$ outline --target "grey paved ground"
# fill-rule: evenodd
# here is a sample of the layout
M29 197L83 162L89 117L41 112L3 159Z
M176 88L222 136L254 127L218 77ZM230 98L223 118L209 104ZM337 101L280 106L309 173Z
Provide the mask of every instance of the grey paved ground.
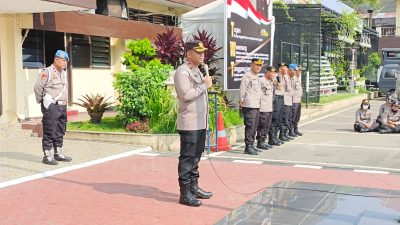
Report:
M330 114L311 121L305 122L301 125L301 130L305 135L278 147L274 147L272 150L264 151L259 156L242 155L244 146L218 156L220 158L242 158L256 160L262 159L267 161L276 162L315 165L321 165L330 167L353 168L363 168L388 170L394 172L400 172L400 134L359 133L353 131L353 125L355 118L355 111L359 106L355 106L340 111L336 113ZM376 117L379 107L384 101L371 101L371 109Z
M95 142L65 140L64 147L66 153L73 158L73 161L68 163L60 163L56 166L45 165L41 163L42 158L41 143L41 139L35 137L31 137L26 132L25 135L15 135L13 139L8 138L0 141L0 182L6 181L46 171L68 166L101 158L137 149L144 146L138 146L119 144Z

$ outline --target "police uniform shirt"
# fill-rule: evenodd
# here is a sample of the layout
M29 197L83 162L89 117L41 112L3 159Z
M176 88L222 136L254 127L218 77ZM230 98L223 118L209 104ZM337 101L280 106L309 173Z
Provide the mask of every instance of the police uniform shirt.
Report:
M207 128L207 112L208 114L207 105L207 88L203 80L203 76L198 68L190 68L187 62L178 67L174 75L174 79L175 89L177 94L178 104L177 127L178 130L199 130Z
M388 125L388 121L395 122L395 123L399 123L400 121L400 110L399 110L395 113L394 114L392 110L388 111L382 114L382 124L387 125Z
M391 106L388 106L387 103L385 103L381 105L379 109L379 115L381 115L385 112L387 112L391 110Z
M355 123L362 124L372 124L372 120L371 118L372 114L370 110L363 111L365 110L362 109L358 109L356 112L356 119Z
M273 97L274 85L272 80L269 80L264 77L262 77L261 79L260 77L261 91L262 91L260 108L260 112L273 112Z
M284 75L283 78L283 82L284 86L283 91L284 89L284 105L288 106L292 106L293 100L292 84L292 80L291 79L288 75Z
M57 71L53 64L45 69L42 70L42 71L39 75L34 88L34 92L38 103L42 102L43 98L46 94L48 94L54 98L55 98L62 92L63 92L61 96L58 98L58 101L67 101L68 92L68 88L66 86L64 91L64 87L66 84L66 73L63 69L61 72Z
M302 96L303 94L303 89L302 89L300 77L294 76L293 79L293 103L301 103Z
M253 73L251 70L244 75L241 81L240 88L240 101L243 102L243 107L250 108L260 108L261 94L261 89L260 80L257 74Z

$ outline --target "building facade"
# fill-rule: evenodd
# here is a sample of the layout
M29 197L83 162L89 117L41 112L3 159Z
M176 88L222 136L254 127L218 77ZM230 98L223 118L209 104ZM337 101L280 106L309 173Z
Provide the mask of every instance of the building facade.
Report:
M133 0L90 0L86 1L68 0L55 0L49 1L37 0L17 2L11 1L5 6L0 6L0 70L0 123L7 123L41 116L40 106L36 103L33 88L39 72L45 67L51 65L56 49L62 49L68 52L70 56L70 62L67 69L69 86L69 110L85 110L71 104L83 95L93 93L105 94L115 100L116 94L112 86L113 78L112 74L124 69L120 58L125 49L127 40L146 38L153 40L160 33L164 32L167 26L177 28L175 32L181 32L179 25L180 15L200 6L207 4L213 0L173 0L156 0L141 1Z

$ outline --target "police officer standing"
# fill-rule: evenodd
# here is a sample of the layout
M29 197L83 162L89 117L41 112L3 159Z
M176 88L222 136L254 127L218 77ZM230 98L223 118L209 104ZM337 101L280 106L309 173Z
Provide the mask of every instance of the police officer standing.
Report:
M65 136L67 116L66 110L67 106L67 78L65 70L69 58L67 53L61 50L58 50L55 55L54 61L52 65L42 70L42 71L39 75L34 87L34 91L37 102L41 104L43 131L42 148L44 155L42 163L52 165L57 165L59 161L69 162L73 159L63 154L63 136ZM53 158L52 148L54 148L54 156Z
M283 77L284 98L283 112L281 125L280 128L280 134L279 138L285 140L285 139L289 140L293 140L294 137L288 136L288 132L291 126L292 120L292 110L293 98L292 83L292 79L294 75L297 65L293 64L291 64L287 67L289 68L288 73L284 74L283 73L282 79Z
M208 95L207 89L212 86L212 79L208 76L203 77L203 75L197 67L204 62L204 52L208 49L204 47L202 42L196 41L190 41L185 44L186 59L184 63L178 67L175 73L174 78L175 87L177 95L178 103L177 129L180 136L180 152L178 168L178 178L180 189L180 194L179 203L188 206L199 206L203 203L197 198L208 199L212 197L212 193L202 190L198 185L199 174L198 167L199 162L204 149L206 136L208 109L208 105L207 101Z
M272 120L273 104L273 100L274 84L273 79L276 75L274 66L269 66L266 68L265 77L260 78L261 88L262 93L261 100L259 120L259 123L257 131L257 148L266 150L272 148L272 145L267 144L265 141L269 132L271 126Z
M304 135L298 130L298 124L300 119L301 113L301 101L303 93L303 91L301 83L301 68L295 64L294 64L296 68L295 73L292 79L293 83L293 96L292 117L292 122L291 127L289 133L289 135L295 137Z
M244 116L245 134L245 143L246 145L244 153L252 155L258 155L258 150L254 146L255 137L258 126L260 105L261 99L261 84L258 75L260 73L263 63L262 59L253 58L251 61L251 68L242 78L240 86L240 100L239 105L242 110Z
M272 123L271 128L269 132L269 142L267 142L271 145L276 145L278 146L284 143L284 141L288 141L288 139L282 136L283 140L279 137L278 139L278 134L281 124L283 111L284 99L284 88L283 77L287 72L287 65L284 63L279 63L278 66L278 73L274 81L275 86L274 91L273 111L272 116Z

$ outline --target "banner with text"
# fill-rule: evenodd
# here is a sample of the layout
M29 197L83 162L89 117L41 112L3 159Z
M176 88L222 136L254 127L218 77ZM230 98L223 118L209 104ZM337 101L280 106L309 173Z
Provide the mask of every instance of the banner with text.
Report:
M272 0L257 0L257 6L255 7L251 4L250 0L227 0L226 3L226 32L227 30L225 48L225 64L224 89L239 89L240 83L243 76L250 68L251 60L253 58L259 58L263 60L265 65L269 65L270 60L271 46L273 35L273 29L271 29L272 21L268 19L268 10ZM265 67L263 67L263 72Z

